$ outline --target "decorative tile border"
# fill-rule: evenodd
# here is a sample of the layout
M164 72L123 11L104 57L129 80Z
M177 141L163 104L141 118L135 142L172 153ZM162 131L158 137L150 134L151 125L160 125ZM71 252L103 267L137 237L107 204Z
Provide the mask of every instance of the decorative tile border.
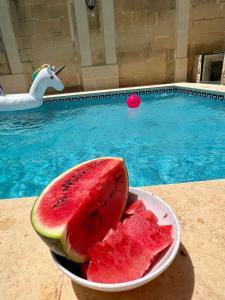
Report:
M125 97L131 96L129 95L134 94L141 96L146 95L153 95L166 94L175 93L201 97L202 98L207 98L212 100L216 100L225 101L225 94L223 94L201 90L186 88L175 87L171 87L159 88L148 88L129 91L129 90L121 92L118 89L118 92L112 91L114 92L101 92L101 91L97 94L91 94L79 96L73 95L54 97L54 98L49 97L48 99L44 100L44 104L59 103L69 102L86 101L100 100L109 99L117 100Z
M225 99L225 94L216 93L214 92L210 92L202 90L197 90L186 88L180 88L174 87L172 92L184 94L206 98L213 100L217 100L224 101Z

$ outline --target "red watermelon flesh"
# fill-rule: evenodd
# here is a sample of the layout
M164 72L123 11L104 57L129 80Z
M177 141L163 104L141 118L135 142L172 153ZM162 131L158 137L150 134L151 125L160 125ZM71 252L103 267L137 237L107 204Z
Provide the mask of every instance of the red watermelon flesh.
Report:
M128 180L126 168L123 160L119 158L104 157L83 163L67 171L58 177L51 183L47 187L42 193L36 201L33 207L31 215L31 221L34 228L40 236L55 253L65 256L76 262L83 262L88 260L87 249L103 238L109 229L115 227L122 215L126 204L128 193Z
M99 242L93 247L89 251L91 259L87 272L87 279L92 281L106 283L116 283L130 281L142 277L154 261L157 255L171 244L173 240L172 235L172 226L168 225L164 226L160 226L155 222L150 222L143 217L137 214L135 214L128 218L122 223L118 223L116 230L109 233L102 242Z
M139 199L131 204L125 211L124 215L129 217L131 215L135 214L139 214L151 222L158 223L158 219L155 214L151 211L146 209L145 205L143 201Z
M139 213L145 210L146 210L146 208L142 200L138 200L134 202L125 210L125 215L132 215L136 213Z
M149 268L151 261L153 258L151 252L141 244L138 240L134 239L130 236L121 228L120 229L110 233L110 237L102 242L97 243L94 247L90 249L90 253L91 259L87 272L87 279L91 281L103 283L117 283L130 281L142 277L145 271Z
M137 237L144 245L152 251L153 255L157 255L160 252L165 249L171 244L173 240L171 232L172 225L170 229L170 231L168 226L164 227L165 226L159 226L157 223L153 222L149 222L149 220L137 214L136 214L131 217L125 220L123 224L128 235L132 236L133 238Z
M143 210L145 211L142 211L138 214L143 217L151 223L158 223L158 219L154 213L152 211L148 210Z

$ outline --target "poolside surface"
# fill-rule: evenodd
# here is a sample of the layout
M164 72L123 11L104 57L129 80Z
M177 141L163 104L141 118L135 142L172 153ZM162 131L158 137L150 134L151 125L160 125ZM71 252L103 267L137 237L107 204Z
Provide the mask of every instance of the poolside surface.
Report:
M143 299L141 300L162 299L176 300L181 299L185 300L192 299L224 299L225 275L225 237L224 233L225 223L225 180L216 180L191 183L153 186L155 187L144 187L164 199L174 210L178 217L181 227L181 247L178 255L172 265L160 276L148 284L132 291L117 293L107 293L94 291L74 284L61 273L52 262L48 249L35 233L30 223L30 212L35 198L28 198L8 201L0 200L0 232L1 236L0 245L1 258L0 263L0 291L1 299L8 300L84 300L112 300L117 299L128 300Z

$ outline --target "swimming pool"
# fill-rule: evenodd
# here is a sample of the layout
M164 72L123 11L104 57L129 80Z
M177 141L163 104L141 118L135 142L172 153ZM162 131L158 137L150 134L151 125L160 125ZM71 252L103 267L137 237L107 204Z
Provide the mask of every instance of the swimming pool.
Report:
M40 108L32 110L0 113L0 198L8 198L38 195L43 188L56 176L67 169L83 161L102 156L118 156L124 158L128 169L130 186L139 186L225 178L225 136L224 132L225 124L225 102L201 97L173 92L163 92L159 95L143 93L141 106L137 109L130 109L125 105L126 95L94 98L94 101L87 101L81 97L80 101L64 101L48 101Z

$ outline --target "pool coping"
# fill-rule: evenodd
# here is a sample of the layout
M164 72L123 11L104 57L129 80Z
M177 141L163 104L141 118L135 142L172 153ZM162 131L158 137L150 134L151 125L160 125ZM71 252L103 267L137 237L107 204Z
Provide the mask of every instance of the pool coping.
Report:
M93 91L88 91L72 93L66 93L51 95L44 96L44 104L55 103L70 102L88 100L99 100L107 98L110 99L115 99L119 97L127 97L132 94L136 94L140 96L153 94L153 95L169 93L178 93L196 96L213 100L225 101L225 86L221 85L202 84L196 83L185 83L174 83L154 85L131 87Z
M182 299L223 299L225 280L225 239L224 235L225 217L225 205L224 194L225 180L213 180L209 181L177 184L166 184L155 186L143 187L147 190L160 197L167 202L177 215L180 223L182 244L179 252L173 263L164 274L153 281L137 289L130 292L123 292L123 300L138 299ZM4 300L16 299L21 300L29 299L68 300L88 299L113 300L121 294L106 294L73 284L70 280L57 269L52 260L48 249L35 232L30 223L30 214L35 198L22 198L17 201L0 201L1 258L0 265L1 273L0 294Z

